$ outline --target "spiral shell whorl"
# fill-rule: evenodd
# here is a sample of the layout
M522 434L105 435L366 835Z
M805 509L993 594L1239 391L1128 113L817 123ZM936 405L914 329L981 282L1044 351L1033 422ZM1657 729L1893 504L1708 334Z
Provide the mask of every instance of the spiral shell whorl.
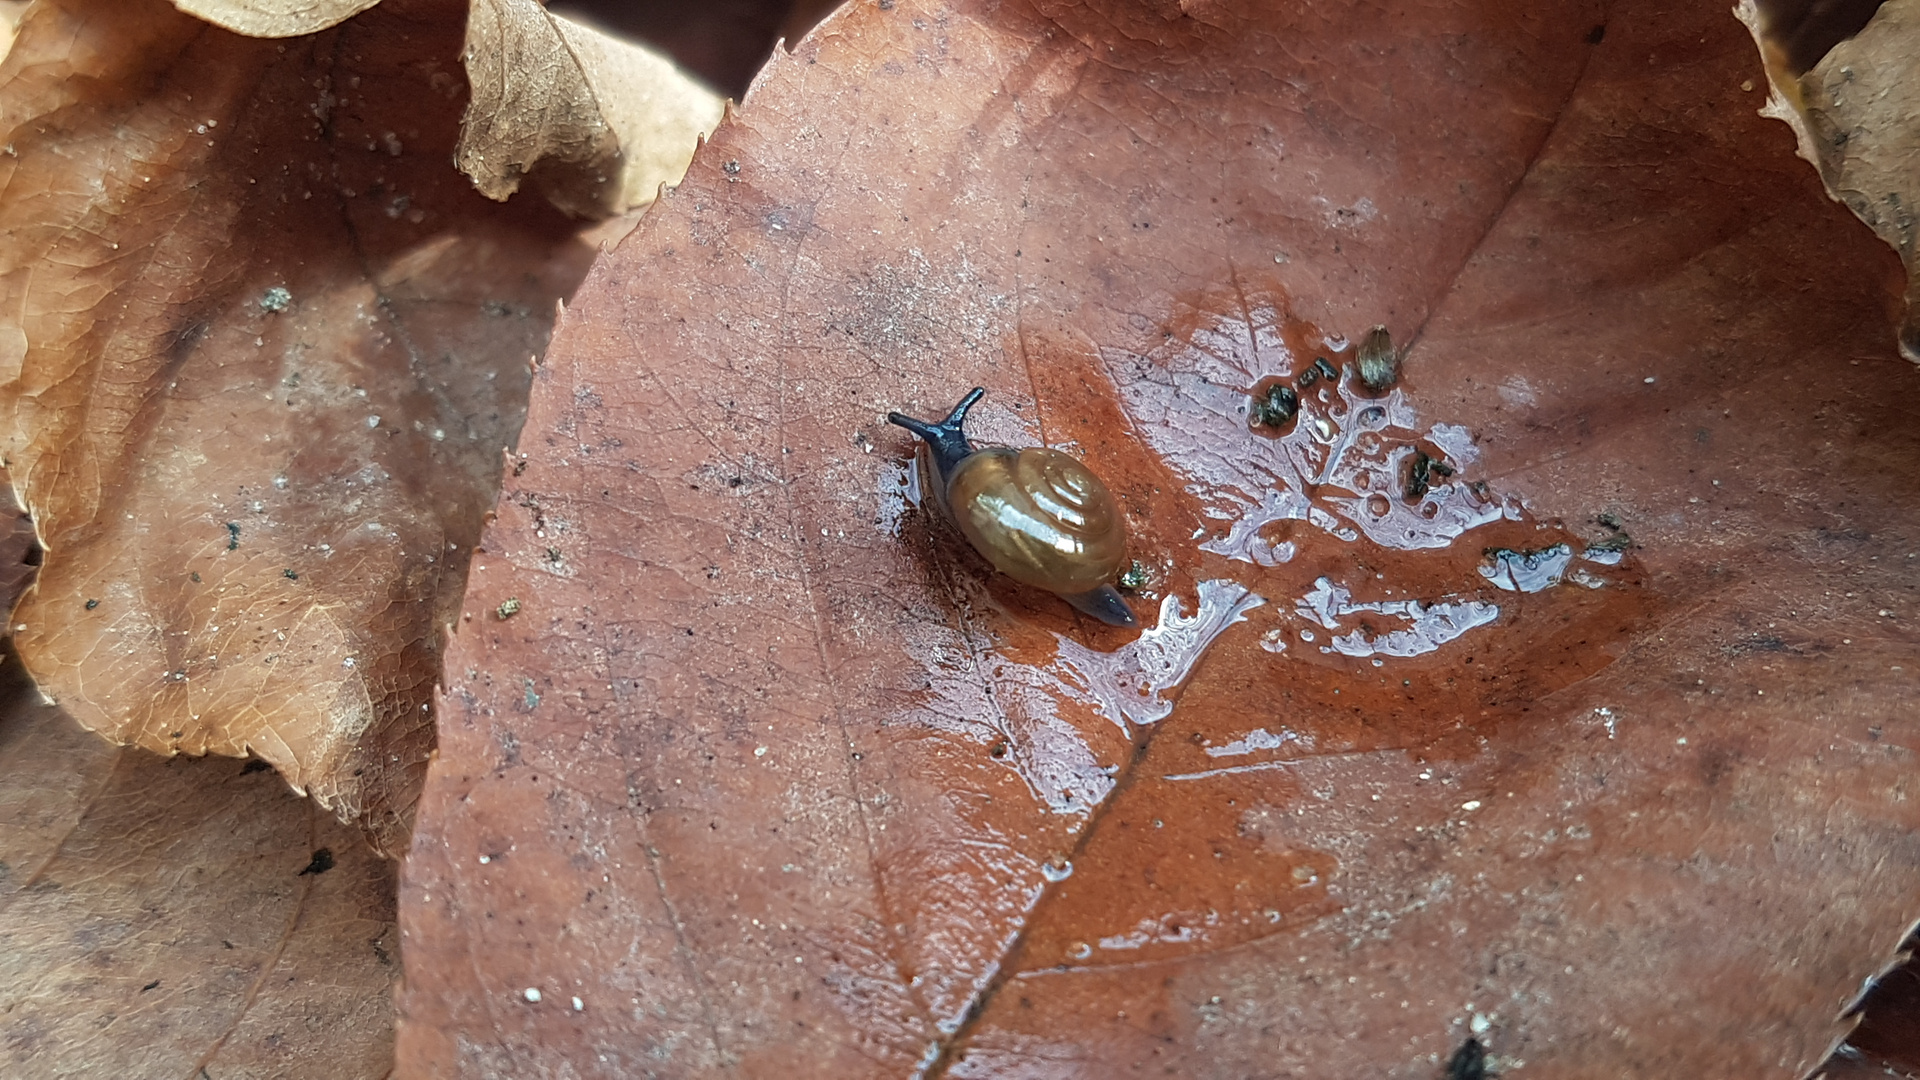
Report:
M968 542L1002 572L1023 583L1065 595L1100 588L1117 573L1125 553L1125 528L1107 487L1079 461L1059 451L1040 447L1023 449L989 448L974 452L954 469L946 484L946 508Z

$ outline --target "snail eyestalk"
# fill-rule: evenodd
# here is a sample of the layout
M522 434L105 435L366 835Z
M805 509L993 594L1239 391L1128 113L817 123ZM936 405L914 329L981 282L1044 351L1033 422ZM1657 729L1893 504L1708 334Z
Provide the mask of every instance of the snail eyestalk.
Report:
M922 421L896 411L887 413L888 422L911 431L925 442L932 456L933 462L942 481L949 479L955 466L974 451L964 431L964 422L969 409L984 396L985 387L975 387L953 408L945 419L937 422Z

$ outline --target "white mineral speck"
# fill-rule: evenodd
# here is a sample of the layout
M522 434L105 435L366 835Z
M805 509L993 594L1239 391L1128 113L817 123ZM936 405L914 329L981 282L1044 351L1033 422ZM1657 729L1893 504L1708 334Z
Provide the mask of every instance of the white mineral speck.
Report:
M542 997L541 991L536 988L528 987L523 992L523 996L526 1001L530 1003L537 1003L541 1001Z
M576 1011L580 1011L584 1010L584 1001L579 997L576 996L571 999L572 1008Z

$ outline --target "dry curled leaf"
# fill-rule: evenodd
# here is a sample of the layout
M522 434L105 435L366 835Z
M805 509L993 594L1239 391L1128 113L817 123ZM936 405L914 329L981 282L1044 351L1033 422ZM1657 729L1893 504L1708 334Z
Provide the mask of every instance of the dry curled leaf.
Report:
M1864 999L1860 1026L1850 1034L1844 1057L1871 1063L1887 1071L1877 1074L1911 1078L1920 1074L1920 964L1910 954L1904 965L1880 979ZM1915 941L1909 940L1908 953L1912 954ZM1836 1072L1831 1080L1841 1080Z
M10 48L20 19L32 0L0 0L0 60L3 60Z
M657 53L546 11L536 0L474 0L462 58L474 91L456 153L457 164L489 198L506 199L529 179L558 207L579 217L604 218L650 202L661 184L674 182L683 174L701 133L711 130L721 115L721 100L683 74Z
M462 58L473 91L455 156L458 165L488 197L504 201L530 177L552 203L575 217L606 218L649 203L660 185L675 182L684 171L699 136L719 120L722 101L653 50L546 11L538 0L472 0ZM379 2L370 0L175 0L177 8L242 35L272 38L308 35L335 25Z
M1843 203L1898 252L1907 269L1906 316L1899 332L1900 347L1908 359L1920 362L1920 276L1915 265L1920 256L1920 223L1914 211L1920 197L1920 37L1920 1L1887 0L1859 33L1833 46L1808 70L1797 69L1756 0L1743 0L1738 11L1760 46L1772 92L1762 112L1786 123L1796 135L1800 156L1815 165L1831 196Z
M254 37L281 38L307 35L329 28L377 4L381 0L172 0L178 9L238 34Z
M107 745L40 701L16 661L0 666L0 1072L11 1077L94 1076L260 1077L373 1080L391 1071L391 989L398 973L398 937L392 914L394 864L380 858L351 830L292 793L258 762L160 757Z
M0 530L0 608L10 611L36 576L43 554L39 548L31 516L13 500L13 488L4 470L0 470L0 519L6 523Z
M705 0L673 0L667 3L634 4L624 0L549 0L546 9L628 39L648 42L720 93L737 100L743 94L779 39L795 41L837 5L831 0L727 0L721 4Z
M1884 331L1894 259L1820 190L1750 91L1752 48L1723 7L1651 4L1235 5L901 1L845 8L767 71L675 188L584 286L535 385L523 452L474 567L465 626L450 647L441 744L401 889L407 952L397 1057L402 1075L1169 1076L1436 1077L1460 1054L1540 1077L1803 1076L1848 1029L1842 1012L1906 937L1920 880L1912 713L1919 436L1905 404L1920 387ZM912 498L911 442L884 414L938 415L977 383L976 438L1072 448L1114 487L1148 580L1135 637L994 575ZM1341 370L1372 325L1390 328L1399 381L1375 393ZM1300 410L1274 427L1249 423L1250 401L1284 379ZM513 620L479 617L512 596Z
M457 609L467 560L522 416L529 358L543 349L557 300L577 283L591 252L551 208L486 201L447 165L465 95L457 61L464 8L454 3L390 2L318 35L281 42L235 36L152 0L36 5L0 74L0 234L0 414L6 465L47 551L40 578L14 614L15 642L33 677L80 722L116 741L164 753L257 754L390 851L400 849L433 735L427 709L439 667L438 634Z

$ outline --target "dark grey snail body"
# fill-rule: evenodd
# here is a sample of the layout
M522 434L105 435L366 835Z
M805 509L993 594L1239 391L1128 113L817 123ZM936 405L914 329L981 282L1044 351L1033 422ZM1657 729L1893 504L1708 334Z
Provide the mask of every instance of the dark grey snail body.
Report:
M928 481L926 496L956 526L972 547L1002 572L1023 583L1054 592L1082 611L1115 626L1134 627L1137 621L1112 582L1125 557L1124 518L1104 484L1076 459L1049 448L973 447L963 430L966 413L986 392L977 386L940 422L926 422L891 411L887 420L920 436Z

